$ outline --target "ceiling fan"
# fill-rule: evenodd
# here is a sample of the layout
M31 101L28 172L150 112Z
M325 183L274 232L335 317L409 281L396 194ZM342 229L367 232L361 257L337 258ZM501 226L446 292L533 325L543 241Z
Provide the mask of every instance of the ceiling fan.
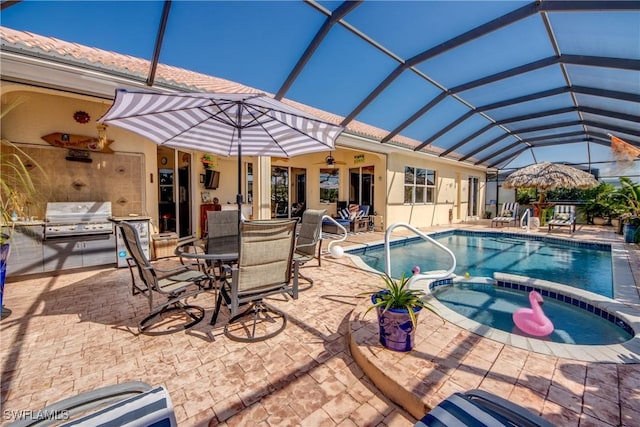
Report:
M325 158L324 162L319 162L315 164L324 164L328 167L333 168L331 167L335 167L335 165L343 165L347 163L339 161L338 161L330 154Z

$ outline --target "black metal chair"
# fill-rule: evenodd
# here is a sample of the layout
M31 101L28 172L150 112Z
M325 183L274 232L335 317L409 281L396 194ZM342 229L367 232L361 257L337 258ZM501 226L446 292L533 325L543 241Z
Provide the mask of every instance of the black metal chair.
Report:
M198 306L184 304L183 301L190 297L195 297L204 290L204 286L210 282L210 277L205 273L199 270L195 270L183 265L170 269L160 269L153 266L143 253L139 237L135 228L127 222L119 222L118 226L122 233L123 239L132 260L136 267L144 286L133 285L138 292L146 295L148 299L150 312L139 324L139 332L152 334L150 329L163 320L164 316L172 312L178 311L187 316L188 320L187 324L181 324L180 329L188 329L204 319L204 309ZM154 332L153 334L174 332L176 328L172 328L163 332ZM160 302L154 302L154 296L158 298L167 298ZM133 271L131 280L134 280ZM134 267L130 263L130 268Z
M294 255L294 260L298 262L300 266L302 266L316 257L318 260L318 266L321 266L322 227L323 216L326 214L326 210L318 210L306 209L302 216L300 226L298 233ZM312 285L314 281L300 273L299 276L307 281Z
M264 298L276 295L290 296L296 300L298 296L298 263L293 260L295 238L296 220L268 220L266 221L244 221L240 227L240 246L238 264L234 266L224 266L227 273L223 278L214 314L210 323L215 325L223 300L230 311L230 318L224 328L225 335L234 340L244 342L260 341L270 338L283 331L286 326L286 317L283 312L265 303ZM247 304L249 308L239 314L240 307ZM244 317L250 317L247 324Z

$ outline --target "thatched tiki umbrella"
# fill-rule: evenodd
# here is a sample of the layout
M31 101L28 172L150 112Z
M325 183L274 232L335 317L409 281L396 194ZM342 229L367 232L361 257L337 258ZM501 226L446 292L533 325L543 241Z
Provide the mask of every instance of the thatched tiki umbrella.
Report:
M533 188L544 191L560 188L589 188L597 186L598 182L592 174L583 171L567 165L547 162L543 162L528 166L517 171L508 176L503 183L503 187L508 189ZM544 193L540 194L540 202L544 202Z

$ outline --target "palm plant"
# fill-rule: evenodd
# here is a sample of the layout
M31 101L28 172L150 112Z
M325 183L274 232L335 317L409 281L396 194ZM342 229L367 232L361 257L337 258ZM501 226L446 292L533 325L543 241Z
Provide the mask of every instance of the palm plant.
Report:
M371 310L377 308L381 308L383 313L390 309L402 309L407 310L410 318L414 327L416 326L417 322L416 316L414 310L424 308L433 311L433 309L427 302L422 299L423 292L415 289L409 289L407 286L410 278L403 273L399 280L394 279L385 273L382 277L385 284L385 289L374 292L366 293L369 295L373 295L372 299L373 305L368 308L365 315Z
M35 160L13 143L3 138L0 142L0 224L11 224L12 220L17 216L26 216L27 207L36 190L32 178L30 168L36 167L42 171L42 169ZM0 113L0 118L4 118L9 112L24 101L21 97L6 105Z
M626 217L640 217L640 184L634 182L628 177L621 177L620 182L621 186L615 193L616 196L625 201L627 205Z

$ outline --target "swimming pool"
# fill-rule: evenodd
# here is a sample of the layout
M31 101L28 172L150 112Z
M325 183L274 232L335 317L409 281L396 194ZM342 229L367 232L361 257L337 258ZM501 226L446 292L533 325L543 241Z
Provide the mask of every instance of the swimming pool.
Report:
M438 286L431 290L431 294L445 306L459 314L484 325L514 334L524 336L528 335L515 326L512 317L514 311L520 307L530 308L528 293L501 286L496 286L492 283L464 282ZM582 307L564 302L564 296L559 298L556 293L552 296L546 291L541 291L544 295L543 311L554 325L554 330L549 336L537 339L559 343L583 345L608 345L626 342L633 337L633 330L620 319L609 320L609 313L602 314L602 310L596 311L595 306L590 309L586 303Z
M477 232L462 230L455 230L429 235L454 252L458 263L455 273L461 276L468 272L471 276L484 277L493 277L495 272L505 272L528 277L551 280L609 297L613 297L611 249L610 245L576 242L542 236L489 232ZM391 270L394 276L399 276L404 272L409 276L414 266L419 266L422 272L447 269L451 264L448 256L432 244L419 238L411 238L403 241L391 243ZM359 257L370 267L379 271L384 271L384 248L382 244L348 252Z

